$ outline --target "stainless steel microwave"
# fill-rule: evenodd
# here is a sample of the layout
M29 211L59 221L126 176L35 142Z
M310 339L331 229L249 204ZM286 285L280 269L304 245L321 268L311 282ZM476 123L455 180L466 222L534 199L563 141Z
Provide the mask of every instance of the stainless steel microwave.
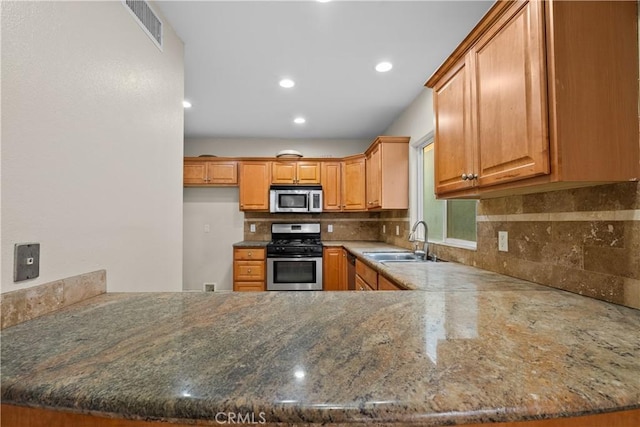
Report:
M270 186L270 212L275 213L318 213L322 212L323 205L322 190L322 186L284 186Z

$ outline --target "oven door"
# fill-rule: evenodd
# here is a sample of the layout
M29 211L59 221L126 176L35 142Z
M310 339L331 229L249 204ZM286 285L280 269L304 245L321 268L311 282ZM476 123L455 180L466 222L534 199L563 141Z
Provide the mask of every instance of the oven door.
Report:
M322 290L322 257L291 257L289 258L267 257L267 291L286 291L290 290L301 291L305 291Z

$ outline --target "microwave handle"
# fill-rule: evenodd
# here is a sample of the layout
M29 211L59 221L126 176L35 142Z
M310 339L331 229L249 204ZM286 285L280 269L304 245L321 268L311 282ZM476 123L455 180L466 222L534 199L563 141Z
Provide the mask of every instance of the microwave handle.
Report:
M308 192L307 199L307 207L306 211L309 212L310 212L312 204L312 199L313 197L312 192Z

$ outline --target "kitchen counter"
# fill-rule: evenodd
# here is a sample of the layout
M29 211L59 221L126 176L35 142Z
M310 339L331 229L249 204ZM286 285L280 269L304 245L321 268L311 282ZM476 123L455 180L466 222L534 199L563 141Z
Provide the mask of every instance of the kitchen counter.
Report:
M244 240L246 241L241 241L233 244L233 247L266 247L269 242L270 241L250 241Z
M1 331L2 403L134 419L169 420L209 420L214 425L218 413L250 413L258 420L286 423L419 424L441 425L554 418L640 408L640 311L539 286L509 288L509 278L503 278L503 284L486 287L427 286L423 292L309 292L105 294L51 314Z

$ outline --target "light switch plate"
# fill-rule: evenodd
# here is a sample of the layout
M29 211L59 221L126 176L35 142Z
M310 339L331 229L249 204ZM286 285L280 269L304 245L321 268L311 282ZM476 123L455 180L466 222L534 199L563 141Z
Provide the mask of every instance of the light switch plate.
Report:
M333 231L333 226L332 224L328 224L327 228L327 232L330 233L334 232Z
M250 224L250 231L251 233L255 233L256 232L256 228L255 224Z
M14 249L14 282L18 282L33 279L39 277L40 249L40 243L24 243L22 244L15 244Z

